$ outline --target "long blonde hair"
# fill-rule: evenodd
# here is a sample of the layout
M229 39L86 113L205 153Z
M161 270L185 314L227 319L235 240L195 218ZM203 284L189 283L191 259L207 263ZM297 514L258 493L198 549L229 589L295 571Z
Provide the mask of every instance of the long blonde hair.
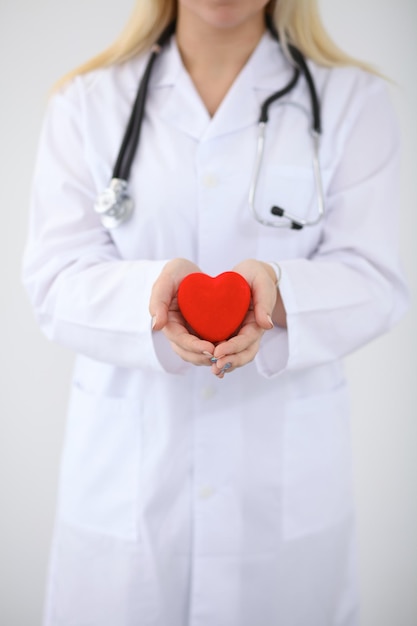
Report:
M316 0L271 0L265 9L271 14L280 38L281 43L285 49L288 43L295 45L304 55L320 65L328 67L353 65L372 72L376 72L372 67L348 55L336 46L327 33L321 21ZM124 62L142 52L148 50L171 21L175 19L177 12L177 0L136 0L135 7L127 24L115 41L106 49L88 61L71 71L60 79L55 87L58 88L76 76L103 67Z

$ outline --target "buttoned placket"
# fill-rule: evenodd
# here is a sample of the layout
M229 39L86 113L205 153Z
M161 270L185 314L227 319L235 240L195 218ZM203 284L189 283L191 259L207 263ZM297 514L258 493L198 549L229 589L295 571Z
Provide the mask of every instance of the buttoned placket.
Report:
M195 173L197 180L197 195L195 209L197 213L196 262L203 271L213 276L227 270L243 259L255 256L257 247L252 233L256 226L250 216L247 205L249 181L256 149L257 120L259 113L259 95L254 89L253 58L245 67L226 96L215 116L211 120L174 48L171 69L175 79L169 92L158 100L158 115L195 140ZM216 379L207 368L198 368L193 374L193 434L191 503L192 515L191 574L189 599L188 626L210 626L216 618L220 626L235 622L239 613L241 555L244 549L243 542L242 495L238 477L242 475L242 428L239 414L225 407L225 397L230 403L230 390L224 394L225 386L233 381ZM236 185L230 185L231 175L236 174L233 162L222 160L222 153L239 155L243 185L239 197L235 195ZM244 251L231 242L226 235L236 229L251 228ZM265 45L264 39L255 55L262 56ZM231 187L234 195L229 197Z

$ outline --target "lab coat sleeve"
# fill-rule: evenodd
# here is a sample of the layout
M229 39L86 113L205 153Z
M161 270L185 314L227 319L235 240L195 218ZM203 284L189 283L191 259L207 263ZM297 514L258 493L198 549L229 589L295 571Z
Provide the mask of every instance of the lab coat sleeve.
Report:
M269 378L286 370L296 370L326 363L343 357L390 329L402 316L408 306L408 295L399 258L398 226L399 190L399 133L387 92L381 80L374 80L371 88L363 90L361 99L345 116L343 127L339 133L339 154L326 194L327 213L320 245L310 258L279 260L282 272L280 290L287 315L287 330L276 328L265 334L256 361L259 372Z
M37 320L46 336L78 353L116 366L178 372L184 368L183 362L171 356L167 367L162 364L151 331L151 319L148 309L151 289L167 260L123 260L109 233L102 226L93 209L96 191L88 166L84 148L81 113L76 96L76 89L72 86L67 94L55 94L50 101L43 125L33 183L28 240L23 263L23 281L34 309Z

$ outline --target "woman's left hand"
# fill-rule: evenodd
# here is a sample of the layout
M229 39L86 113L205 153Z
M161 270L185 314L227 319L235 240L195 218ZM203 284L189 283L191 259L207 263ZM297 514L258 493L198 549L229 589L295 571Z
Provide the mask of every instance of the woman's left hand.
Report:
M212 371L217 377L222 378L226 372L230 372L237 368L245 365L254 359L258 351L261 338L264 332L274 327L273 319L281 325L285 325L285 313L276 283L276 276L274 270L269 264L255 260L245 260L232 269L243 276L249 284L252 295L252 301L251 306L237 335L228 340L217 345L214 351L214 356L217 360L212 367Z

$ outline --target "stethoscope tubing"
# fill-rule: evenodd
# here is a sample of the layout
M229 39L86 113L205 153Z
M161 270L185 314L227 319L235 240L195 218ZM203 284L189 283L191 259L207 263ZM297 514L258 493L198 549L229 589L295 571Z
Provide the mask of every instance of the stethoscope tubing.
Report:
M162 50L163 47L171 37L175 31L175 22L172 22L163 32L156 43L152 47L150 56L144 73L140 82L136 97L128 123L119 151L117 159L114 166L112 178L127 180L129 179L131 168L139 143L141 129L145 111L146 96L149 82L155 60Z
M257 151L253 176L249 191L248 201L254 218L264 226L281 227L288 227L299 230L306 226L316 225L323 217L325 210L324 198L319 159L319 145L322 128L319 101L313 79L303 54L290 43L287 48L294 66L293 75L287 85L267 98L262 104L258 124L258 132ZM273 221L261 217L254 206L258 180L264 152L265 130L268 119L269 107L294 89L302 72L307 82L311 103L312 126L310 130L313 143L313 154L312 163L318 202L317 216L313 219L302 219L276 206L271 208L271 214L282 219ZM172 21L165 29L151 49L150 57L139 85L134 103L114 166L110 184L99 196L95 204L95 210L100 215L103 225L109 229L115 228L128 219L133 211L133 201L128 192L128 182L134 158L139 144L142 125L145 113L146 100L149 82L155 60L164 46L175 32L176 22ZM271 17L266 15L266 25L273 36L279 44L279 36Z

